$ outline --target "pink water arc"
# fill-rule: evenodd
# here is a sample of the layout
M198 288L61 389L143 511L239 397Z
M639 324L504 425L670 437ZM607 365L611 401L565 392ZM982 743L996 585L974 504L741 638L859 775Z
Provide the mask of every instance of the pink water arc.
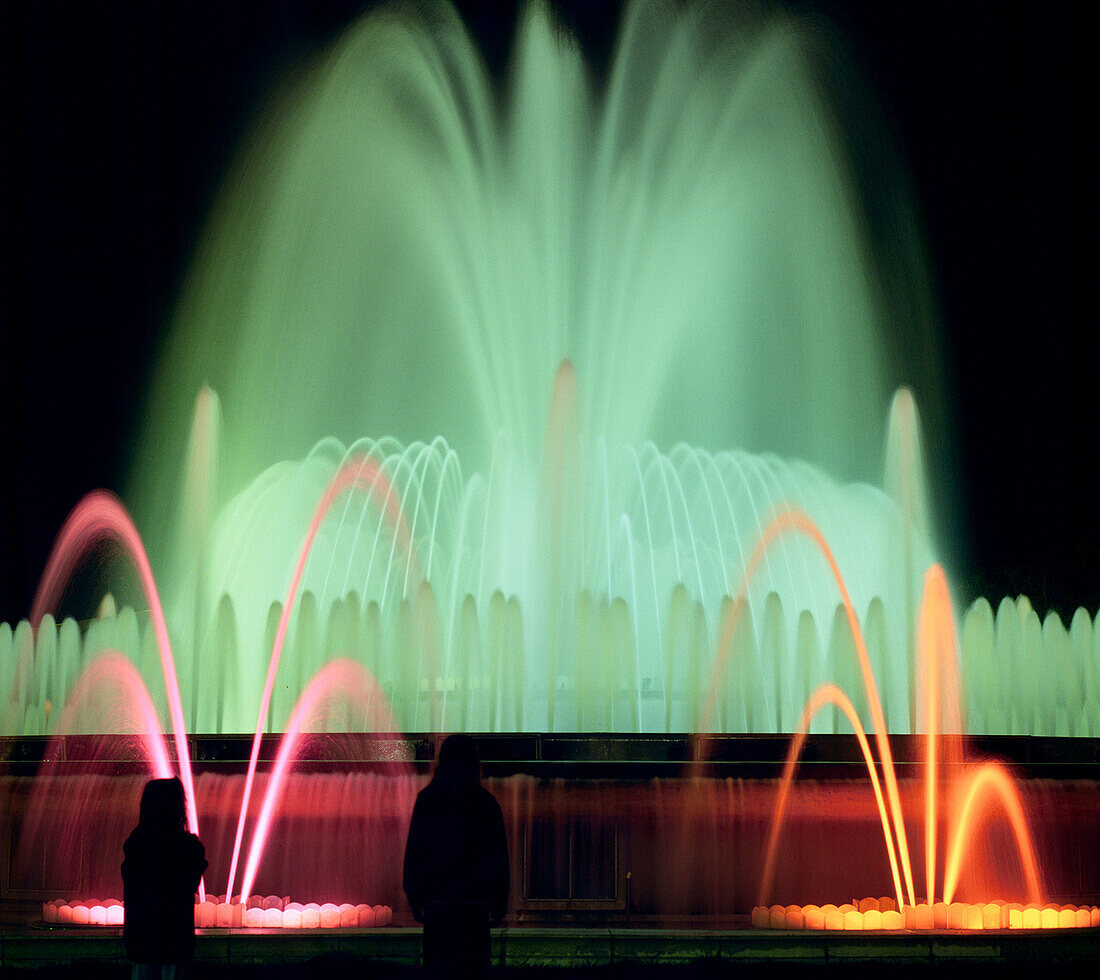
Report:
M95 548L105 542L120 544L137 571L142 589L149 606L161 662L171 719L179 773L185 789L188 825L192 833L199 833L191 764L175 665L162 605L149 561L141 538L122 502L107 490L97 490L86 495L70 513L57 536L39 584L30 617L31 626L36 629L45 613L55 608L76 570Z
M42 868L45 860L81 877L88 857L82 842L116 838L125 831L119 824L100 830L93 826L97 809L111 799L127 801L124 821L133 820L132 806L136 801L126 787L128 780L116 780L113 775L104 775L101 766L108 762L110 772L125 771L135 768L146 776L165 778L173 775L172 762L156 710L138 670L123 653L110 649L95 657L79 674L63 707L53 715L53 733L34 778L9 869ZM68 751L70 738L82 743L88 732L112 732L102 743L96 738L72 760Z
M778 513L761 532L723 626L699 731L708 730L743 600L768 548L789 533L808 537L829 567L845 611L872 720L867 732L848 693L835 684L825 684L810 697L789 748L768 835L757 908L765 907L775 877L776 857L794 777L813 717L830 704L844 714L854 730L873 791L894 887L893 913L918 908L920 922L972 887L963 872L977 860L975 843L985 820L1004 819L1012 831L1023 884L1033 906L1043 902L1042 879L1025 809L1008 769L990 761L968 766L961 734L965 729L960 707L957 638L946 576L937 564L928 569L916 619L916 724L923 733L924 900L917 897L896 771L879 696L863 634L839 566L822 532L804 512L792 507ZM378 463L369 456L356 456L341 465L320 498L298 555L274 640L239 811L236 785L216 812L225 814L226 842L231 819L238 818L224 905L250 896L295 760L310 733L332 708L359 714L364 730L396 736L397 724L380 686L368 669L353 660L334 660L312 678L291 713L258 811L237 894L234 887L264 728L291 616L318 532L337 499L356 490L366 491L406 554L406 568L420 577L413 542L392 486ZM45 569L30 618L36 630L47 610L55 608L76 568L103 542L120 544L136 569L150 608L170 710L179 772L186 788L189 826L198 832L197 812L186 731L168 632L155 581L140 537L122 504L111 494L100 490L83 499L63 525ZM119 729L140 733L143 751L157 776L170 775L172 765L155 710L137 670L122 653L108 652L93 662L77 682L57 724L61 732L72 730L73 720L93 693L118 702L125 717ZM874 922L880 909L860 910L860 923ZM430 663L429 692L434 695L435 667Z
M141 675L128 657L116 650L109 650L97 657L81 674L69 695L55 729L59 736L75 730L77 719L89 703L110 703L113 707L112 731L135 733L155 778L169 778L174 774L157 713Z
M46 612L55 609L79 565L104 543L119 544L136 570L149 607L162 668L172 724L179 774L185 789L188 827L198 834L198 819L191 762L174 658L159 593L142 540L123 504L113 494L99 489L83 498L68 516L57 537L38 588L29 621L36 630ZM355 709L381 733L397 734L396 721L379 684L365 667L343 659L328 665L313 679L296 706L280 748L251 847L246 870L247 889L252 885L268 834L277 799L302 736L325 702L336 698ZM357 488L366 490L392 525L394 536L406 551L408 568L419 576L411 535L389 481L375 460L364 455L347 461L332 479L317 507L299 555L273 647L239 815L230 878L232 886L258 758L259 745L291 612L316 535L331 506L342 494ZM157 714L138 671L124 654L109 651L93 662L76 683L56 728L62 733L71 730L74 719L90 700L115 705L115 729L137 733L154 776L170 777L172 770ZM200 901L205 899L205 887L200 883Z
M396 721L378 682L367 668L351 659L338 659L324 666L306 687L293 710L282 738L269 780L245 865L241 887L242 897L250 896L276 807L294 758L311 724L321 720L326 703L353 708L361 719L363 730L392 735L397 733Z
M272 649L252 744L238 823L234 841L226 894L233 897L246 816L249 808L264 726L267 719L276 676L291 614L317 534L332 506L344 494L357 489L364 491L380 508L392 525L392 530L406 551L410 566L416 566L411 535L390 481L375 459L367 455L353 457L344 462L330 481L317 505L303 542L282 609ZM430 667L430 678L434 679L435 671L433 663Z

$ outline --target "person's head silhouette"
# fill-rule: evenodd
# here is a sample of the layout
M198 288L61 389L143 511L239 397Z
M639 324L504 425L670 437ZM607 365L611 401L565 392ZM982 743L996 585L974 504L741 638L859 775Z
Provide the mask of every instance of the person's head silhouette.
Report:
M146 830L154 832L167 832L175 830L184 830L186 826L185 799L182 783L176 776L171 778L150 780L144 787L140 807L140 823Z
M469 735L458 733L450 736L444 741L440 749L437 766L431 783L440 791L452 793L480 786L480 760L476 743Z

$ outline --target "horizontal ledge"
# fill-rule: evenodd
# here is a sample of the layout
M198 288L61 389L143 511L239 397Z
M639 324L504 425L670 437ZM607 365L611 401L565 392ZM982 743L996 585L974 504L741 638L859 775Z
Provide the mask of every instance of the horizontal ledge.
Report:
M478 745L486 775L504 775L570 765L593 772L598 766L608 767L613 775L628 775L631 767L670 773L679 770L695 775L710 770L754 770L764 776L783 767L791 735L761 734L734 735L565 733L520 733L471 733ZM295 765L304 770L325 771L367 767L390 768L406 759L423 771L433 763L444 735L421 733L401 736L360 733L327 733L305 743ZM1094 778L1100 770L1100 738L1037 736L982 736L965 736L969 756L994 757L1018 768L1021 775ZM0 763L14 775L47 759L58 763L123 764L142 761L133 735L72 735L54 739L39 737L0 737ZM856 737L849 734L814 734L807 737L800 762L807 770L862 769L862 757ZM248 761L253 736L196 734L187 739L195 769L229 770ZM921 735L889 735L891 753L901 772L922 764L925 740ZM278 750L282 734L268 734L262 739L260 762L272 762Z

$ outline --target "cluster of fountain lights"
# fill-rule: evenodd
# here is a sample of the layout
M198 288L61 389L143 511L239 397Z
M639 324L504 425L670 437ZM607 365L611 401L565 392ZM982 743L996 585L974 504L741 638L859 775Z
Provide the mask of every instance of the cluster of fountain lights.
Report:
M757 929L912 930L1097 927L1100 913L1096 907L1044 904L1038 863L1023 806L1007 768L993 760L967 764L961 741L944 735L962 731L955 627L946 578L940 565L931 565L925 576L916 630L918 729L924 732L924 827L935 827L946 817L947 841L941 889L937 891L938 834L924 834L926 896L918 897L884 714L861 628L841 571L822 532L807 514L793 506L779 510L759 537L722 626L699 731L708 731L749 583L770 546L787 535L800 535L812 542L823 557L838 588L852 634L871 718L877 758L851 698L837 684L823 684L809 699L790 743L768 837L758 901L750 917ZM377 731L396 733L396 723L380 685L367 668L352 660L333 660L314 677L298 701L282 738L248 852L239 890L234 888L262 736L291 613L314 541L331 506L351 492L364 492L377 503L393 534L412 555L413 542L400 514L388 504L394 497L387 477L369 456L349 458L332 478L317 505L299 554L274 640L248 766L225 895L207 898L202 882L196 900L196 925L209 928L366 928L391 924L392 907L366 905L302 904L285 897L251 895L279 796L312 713L333 692L354 700ZM831 706L843 713L855 732L876 801L893 880L895 896L863 899L842 905L768 905L788 797L811 722L820 711ZM58 601L76 569L96 547L110 540L121 546L135 567L151 613L167 693L179 775L186 791L188 827L198 833L191 764L171 644L156 584L140 535L122 503L107 491L95 491L78 503L60 531L38 589L31 616L34 628ZM972 839L997 804L1012 830L1029 900L1027 904L998 901L976 904L954 900ZM135 667L117 651L94 663L122 680L127 703L153 774L160 779L174 774L155 708ZM124 915L121 901L53 901L43 905L43 919L49 924L118 926ZM950 798L945 807L941 792L941 769L964 773L949 778Z
M392 923L392 908L384 905L317 903L302 904L279 896L253 896L245 903L228 903L223 895L195 903L195 925L199 928L239 928L319 929L384 927ZM43 904L43 920L48 924L68 925L121 926L124 922L124 904L117 899L74 901L57 899Z
M1007 903L1000 900L988 903L943 902L908 905L899 910L891 897L865 898L838 906L831 904L822 905L757 906L752 909L751 921L755 928L799 931L806 930L890 931L1041 929L1100 927L1100 908L1093 906Z

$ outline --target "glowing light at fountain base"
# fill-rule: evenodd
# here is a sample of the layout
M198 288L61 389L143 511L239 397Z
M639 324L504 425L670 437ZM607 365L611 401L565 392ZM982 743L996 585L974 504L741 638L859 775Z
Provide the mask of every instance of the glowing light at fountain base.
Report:
M899 909L891 897L858 899L848 904L755 906L752 911L751 921L753 928L795 931L806 930L848 931L921 931L1085 928L1100 926L1100 908L1095 906L1019 904L996 901L986 903L942 902L907 905Z
M327 929L376 928L392 924L393 911L389 906L368 904L300 903L276 896L254 896L246 903L229 904L224 901L202 901L195 904L195 927L202 928ZM116 899L98 899L76 900L55 899L42 905L45 924L117 927L124 925L124 904Z

